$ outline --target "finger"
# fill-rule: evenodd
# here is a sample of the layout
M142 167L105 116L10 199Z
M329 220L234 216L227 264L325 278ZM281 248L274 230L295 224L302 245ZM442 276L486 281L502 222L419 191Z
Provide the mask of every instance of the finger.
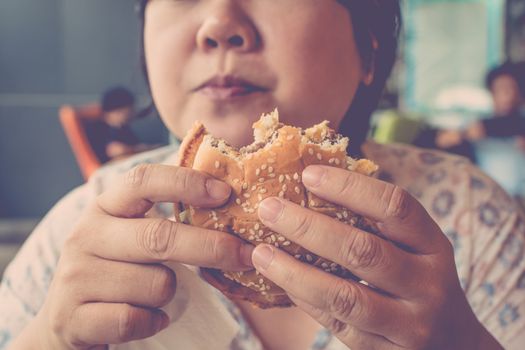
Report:
M406 191L397 186L354 172L327 166L308 166L303 173L302 178L306 187L315 194L324 199L345 207L355 212L378 222L382 233L390 239L423 254L431 254L437 252L441 247L443 240L440 229L419 202Z
M363 331L389 336L397 337L403 334L406 325L396 321L407 313L406 307L400 301L387 297L376 292L364 285L356 282L344 280L301 262L284 252L270 245L263 244L256 247L252 256L254 265L259 272L274 282L286 291L314 307L322 310L337 319Z
M203 229L159 218L125 219L106 217L102 218L99 230L90 236L78 234L71 240L79 240L75 244L85 250L99 257L106 259L131 262L156 263L174 261L197 266L210 267L227 270L245 270L252 269L251 256L253 246L228 233Z
M97 203L100 209L111 215L121 217L141 217L148 211L154 202L174 202L178 201L200 207L214 207L223 204L229 197L231 190L230 186L213 178L207 174L186 168L156 164L141 164L132 169L119 180L114 182L112 187L97 198Z
M165 266L159 264L149 265L132 264L98 259L89 262L90 269L85 268L86 263L72 264L61 269L58 273L58 278L62 279L65 285L69 285L68 292L74 294L81 303L92 302L127 303L143 307L159 308L169 303L175 294L176 288L176 275L172 270Z
M324 311L313 306L292 295L288 295L294 303L318 322L351 349L363 349L380 350L385 349L392 350L401 348L391 342L387 339L379 335L363 331L351 326L347 323L340 321Z
M75 310L70 320L70 329L74 330L75 334L70 336L73 343L89 345L108 344L118 344L150 337L154 335L169 325L169 318L163 311L156 309L149 309L137 307L127 304L105 303L89 303L82 305Z
M422 265L427 262L415 255L402 250L390 242L379 237L363 231L353 226L345 224L329 217L284 200L272 197L264 200L259 206L259 216L264 224L272 230L285 236L292 241L318 255L337 263L378 288L395 295L409 297L421 280L418 276Z

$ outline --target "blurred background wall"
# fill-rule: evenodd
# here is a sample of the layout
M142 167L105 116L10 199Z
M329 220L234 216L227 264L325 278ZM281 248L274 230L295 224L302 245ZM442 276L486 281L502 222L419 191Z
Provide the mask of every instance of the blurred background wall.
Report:
M60 197L83 181L59 122L57 113L59 106L66 103L80 104L99 100L100 93L108 87L117 84L125 85L140 96L146 96L146 88L141 74L138 57L138 24L134 10L134 0L1 0L0 8L0 217L23 218L37 218L44 214ZM152 143L164 143L167 139L167 132L157 118L146 118L132 125L142 140Z

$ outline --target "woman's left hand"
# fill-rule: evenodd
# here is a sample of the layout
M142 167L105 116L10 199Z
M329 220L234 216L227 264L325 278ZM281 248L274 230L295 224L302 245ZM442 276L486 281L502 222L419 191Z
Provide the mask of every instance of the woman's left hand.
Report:
M453 249L449 241L419 202L404 190L391 184L353 172L326 166L309 166L303 173L303 182L309 191L325 199L378 222L378 226L385 239L279 198L268 198L259 206L259 216L266 226L316 254L339 264L366 281L369 285L343 279L301 262L283 251L269 245L259 245L251 256L258 271L287 291L294 302L352 349L480 349L490 344L486 349L501 349L475 317L460 285L455 266Z

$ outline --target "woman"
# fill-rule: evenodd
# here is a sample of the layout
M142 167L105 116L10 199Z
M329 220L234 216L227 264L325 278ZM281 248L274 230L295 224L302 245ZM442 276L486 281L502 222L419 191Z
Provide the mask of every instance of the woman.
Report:
M234 270L256 269L288 291L298 307L282 310L259 311L241 303L231 304L249 324L247 332L232 340L232 348L308 349L318 334L327 335L321 325L332 333L324 341L319 337L312 347L330 349L338 343L353 349L502 349L491 333L509 347L525 323L519 316L524 297L517 282L524 268L522 257L524 225L511 201L492 183L462 159L401 146L385 147L366 143L365 155L377 161L390 181L409 189L328 167L308 167L303 174L303 181L312 192L378 221L382 232L392 242L340 225L336 221L276 199L265 199L257 213L267 226L319 254L342 264L376 288L336 278L296 261L274 247L262 245L254 248L222 232L208 231L144 216L154 203L181 200L195 205L218 206L229 196L230 188L202 173L166 165L132 166L141 162L172 164L173 147L102 170L93 180L61 201L33 234L8 272L1 291L11 306L2 306L2 325L14 335L22 331L13 343L13 350L43 343L45 348L97 348L99 344L118 343L153 336L170 323L160 308L176 294L173 272L160 263L169 261ZM263 0L152 0L143 2L145 58L152 96L164 122L179 139L197 118L201 119L213 134L239 146L250 142L250 126L257 117L277 106L284 122L306 127L324 119L350 137L354 147L362 143L370 115L394 60L399 22L398 1ZM51 281L33 275L44 268L54 275ZM108 186L109 179L122 172L123 180ZM25 271L31 278L18 277L13 271ZM454 188L441 193L445 185ZM491 299L482 288L490 289Z

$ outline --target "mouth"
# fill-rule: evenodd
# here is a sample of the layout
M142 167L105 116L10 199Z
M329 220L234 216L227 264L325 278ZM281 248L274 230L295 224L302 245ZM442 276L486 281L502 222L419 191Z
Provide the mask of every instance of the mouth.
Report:
M198 87L194 91L202 94L213 100L228 100L267 91L268 89L246 80L230 76L216 76Z

